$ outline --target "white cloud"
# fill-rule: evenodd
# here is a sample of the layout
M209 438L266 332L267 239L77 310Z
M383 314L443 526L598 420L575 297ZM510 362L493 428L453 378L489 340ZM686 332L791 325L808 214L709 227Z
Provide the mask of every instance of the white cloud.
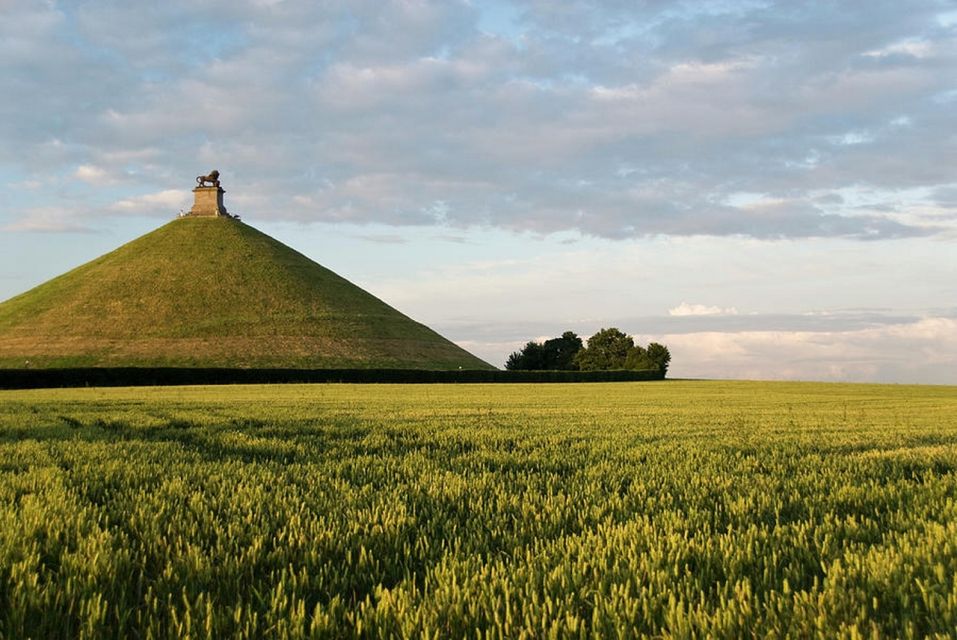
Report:
M924 58L929 56L933 50L933 45L929 41L918 39L909 39L886 46L880 49L865 52L861 55L874 58L879 58L898 54L902 54L919 58Z
M56 207L40 207L28 209L21 217L0 226L0 230L13 233L17 232L40 233L87 233L93 231L90 227L77 221L70 210Z
M673 357L672 375L678 377L844 381L879 381L957 384L957 319L945 317L928 317L913 322L845 331L770 331L704 332L662 335L651 338L668 345Z
M732 315L737 315L739 311L734 307L730 307L724 308L716 306L711 306L699 304L690 304L683 302L677 306L672 308L668 312L670 316L709 316Z
M191 204L190 191L178 189L169 189L161 191L122 199L112 204L109 209L118 213L157 214L173 217L182 209L188 209Z
M952 89L947 79L957 56L947 27L933 7L832 5L777 11L763 3L676 12L663 5L513 4L499 34L482 5L467 2L319 3L218 2L200 6L178 0L143 8L110 0L65 11L55 4L12 2L0 29L0 168L7 165L28 176L47 169L100 188L121 181L133 190L180 189L193 173L216 166L247 191L248 214L275 219L496 227L545 233L568 230L612 238L665 235L889 238L933 233L939 230L874 211L863 214L837 203L825 211L809 205L811 194L879 182L889 190L947 184L954 161L948 105L928 98ZM725 203L740 191L788 203L765 216ZM442 219L424 214L439 200L448 206ZM886 127L894 118L908 118L909 127ZM76 208L94 212L98 203L77 201Z
M88 164L82 164L75 169L74 177L86 183L98 186L103 186L113 184L117 182L116 177L107 170L97 166Z

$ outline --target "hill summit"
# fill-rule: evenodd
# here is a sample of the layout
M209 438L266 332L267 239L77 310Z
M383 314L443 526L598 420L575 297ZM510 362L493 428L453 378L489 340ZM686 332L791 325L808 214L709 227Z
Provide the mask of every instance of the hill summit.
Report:
M490 365L300 253L230 216L186 215L107 254L0 304L0 368L131 366L216 367L467 369L493 369Z

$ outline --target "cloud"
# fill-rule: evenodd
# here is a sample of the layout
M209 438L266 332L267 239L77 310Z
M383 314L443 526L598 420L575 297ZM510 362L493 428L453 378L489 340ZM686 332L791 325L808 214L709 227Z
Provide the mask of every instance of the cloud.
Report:
M122 199L113 203L109 208L114 213L128 213L144 215L154 214L171 217L181 210L188 210L192 203L189 191L178 189L169 189L161 191Z
M25 214L9 223L0 225L0 230L11 233L92 233L94 229L75 220L69 212L55 207L43 207L27 210Z
M804 324L798 316L789 321L752 318L751 328L700 328L685 332L670 332L665 321L657 323L662 332L643 332L634 336L639 345L656 341L667 345L673 355L670 377L733 379L799 380L957 384L957 318L950 316L930 316L918 318L873 317L870 323ZM470 326L466 323L447 323L436 328L490 363L501 365L508 354L524 345L537 325ZM569 329L568 325L556 325L549 335L553 336ZM576 327L580 335L587 336L599 326L595 324L587 329ZM650 326L646 320L630 326Z
M952 90L949 80L957 60L956 29L933 2L795 5L791 3L548 3L515 1L501 11L462 1L319 3L212 2L199 5L179 0L144 7L115 0L71 6L22 0L5 3L0 40L0 164L28 177L50 172L70 181L103 188L123 185L128 194L183 190L195 173L217 167L246 218L471 228L482 227L547 234L567 230L608 238L711 235L768 238L844 237L873 240L947 233L954 221L924 214L935 192L953 185L952 105L934 98ZM884 195L867 213L825 196L852 187L879 187ZM77 211L115 213L86 191L74 198ZM764 208L728 205L730 195L740 192L764 194ZM897 197L918 188L931 194L924 202ZM157 204L144 201L145 213L159 215Z
M113 184L117 182L117 178L108 171L100 167L87 164L82 164L77 167L73 174L75 178L92 185L103 186Z
M378 244L404 244L408 242L408 238L398 234L356 234L355 238Z
M841 331L776 331L706 332L661 335L656 338L669 346L673 356L672 374L676 377L735 378L797 380L899 382L957 384L957 319L946 317L926 317L911 322Z
M690 304L683 302L677 306L668 310L669 316L708 316L737 315L739 311L734 307L723 308L716 306L711 306L699 304Z

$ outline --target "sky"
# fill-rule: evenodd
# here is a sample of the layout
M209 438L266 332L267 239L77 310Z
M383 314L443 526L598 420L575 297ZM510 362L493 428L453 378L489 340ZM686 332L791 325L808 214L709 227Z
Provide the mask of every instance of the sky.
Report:
M219 169L229 210L497 366L526 342L572 330L585 337L606 326L670 346L673 376L957 384L957 1L883 0L833 2L661 1L558 2L222 0L165 2L0 0L0 300L11 297L169 221L191 206L195 175Z

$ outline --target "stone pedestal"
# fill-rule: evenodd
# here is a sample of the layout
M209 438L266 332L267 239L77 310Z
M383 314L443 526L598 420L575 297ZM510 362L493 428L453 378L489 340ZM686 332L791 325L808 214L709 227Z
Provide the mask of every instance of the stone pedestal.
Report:
M225 216L229 215L223 203L223 195L225 192L221 187L215 186L200 186L193 189L194 197L194 205L187 215L194 216Z

